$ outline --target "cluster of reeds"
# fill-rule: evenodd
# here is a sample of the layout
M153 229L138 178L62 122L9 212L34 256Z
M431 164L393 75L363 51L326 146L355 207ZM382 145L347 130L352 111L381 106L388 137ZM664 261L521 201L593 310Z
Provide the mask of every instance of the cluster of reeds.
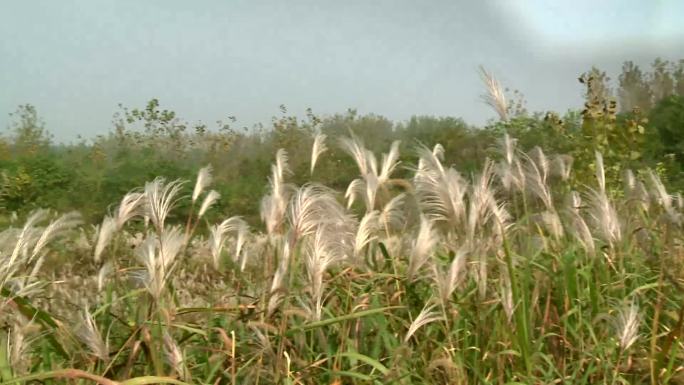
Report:
M76 230L78 215L70 213L41 226L50 216L45 210L32 214L21 228L10 228L0 233L3 339L0 351L0 373L5 384L59 378L79 378L104 383L365 383L582 382L677 383L682 355L680 337L684 317L681 304L682 196L670 194L654 172L625 172L624 188L606 185L601 154L596 153L595 184L574 189L567 184L573 162L566 156L547 156L540 148L524 154L507 135L501 143L499 159L487 161L478 175L465 175L442 161L443 147L417 147L417 165L400 165L397 142L379 158L354 137L341 138L339 144L354 159L360 175L341 193L315 183L292 185L286 152L277 152L262 207L263 230L252 229L237 215L213 225L202 218L221 197L211 188L211 167L200 170L193 190L182 181L155 180L124 196L119 205L96 228ZM319 135L312 148L310 173L331 144ZM174 217L174 209L185 200L194 209L188 218ZM398 166L413 169L412 179L392 178ZM80 250L90 250L87 260L69 258Z
M131 192L94 228L80 228L76 213L50 220L50 213L40 210L25 220L25 225L0 232L0 314L3 324L0 349L0 377L3 383L52 382L87 380L102 384L193 383L207 384L438 383L681 383L684 314L682 281L684 198L669 193L656 173L624 171L624 187L607 184L602 154L595 153L595 182L587 186L571 186L572 158L561 155L548 156L539 147L527 153L518 150L514 139L504 135L496 159L488 160L477 175L463 175L456 166L443 163L444 147L416 145L417 165L400 164L398 142L379 157L354 136L338 138L338 144L319 134L311 151L310 174L331 145L339 145L355 162L359 174L343 192L315 183L293 184L286 151L277 152L261 207L262 226L251 226L238 215L214 224L205 222L206 213L222 198L212 189L212 168L200 170L194 185L158 178ZM488 100L505 120L507 112L496 82L485 72L492 91ZM173 210L182 204L192 207L189 217L179 219ZM413 171L410 178L394 178L399 167Z

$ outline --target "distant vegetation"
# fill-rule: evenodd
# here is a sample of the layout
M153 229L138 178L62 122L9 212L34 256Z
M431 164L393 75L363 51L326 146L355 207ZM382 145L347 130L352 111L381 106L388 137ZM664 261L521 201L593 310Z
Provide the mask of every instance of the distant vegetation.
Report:
M529 113L520 94L507 95L493 76L482 70L486 101L498 115L485 127L473 127L456 118L420 116L397 124L379 116L348 113L322 118L310 113L303 119L289 116L285 108L268 129L235 130L230 120L214 127L187 123L153 99L141 109L120 108L110 134L71 145L55 145L35 107L19 106L2 144L0 206L0 383L194 384L550 384L684 384L684 199L678 191L684 186L684 62L655 61L649 73L628 62L613 88L606 74L595 68L580 76L587 104L565 113Z
M684 61L675 64L656 59L649 73L630 62L626 62L615 86L604 72L594 68L580 79L585 87L586 105L560 114L528 112L521 94L515 93L503 108L506 118L482 127L474 127L457 118L448 117L416 116L407 121L394 123L378 115L359 115L354 111L322 118L310 113L303 119L288 115L285 106L269 127L236 129L230 119L212 126L187 123L173 111L164 110L155 98L142 108L121 108L114 118L114 126L110 134L68 145L55 145L45 123L32 105L20 106L12 116L8 134L2 140L0 206L7 212L26 212L39 207L52 207L61 211L77 209L90 221L100 218L121 195L157 176L190 179L197 169L207 164L214 166L216 188L222 195L220 212L244 214L252 224L257 222L259 202L253 198L263 193L271 161L276 151L283 147L290 155L290 164L301 183L306 177L307 155L315 134L321 132L331 139L354 132L372 152L384 151L394 140L401 140L402 159L409 164L416 159L415 145L441 143L445 149L445 162L467 174L477 170L505 132L517 138L523 150L539 146L550 152L572 155L576 162L592 163L594 149L601 150L611 163L638 169L647 166L658 170L669 185L679 188L684 186L682 174L684 141ZM354 176L354 166L337 146L332 146L331 154L323 160L315 180L340 189Z

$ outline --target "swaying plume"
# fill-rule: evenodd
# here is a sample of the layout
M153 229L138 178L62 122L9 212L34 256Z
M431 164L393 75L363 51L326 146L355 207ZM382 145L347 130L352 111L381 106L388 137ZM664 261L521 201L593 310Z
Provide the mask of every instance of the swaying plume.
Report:
M166 218L179 199L178 195L184 182L177 180L168 183L162 178L158 178L153 181L146 183L144 189L146 197L146 210L147 214L151 220L159 234L163 231Z
M125 224L134 217L142 214L141 209L145 199L145 194L138 192L130 192L124 196L118 208L116 216L116 221L117 231L121 230Z
M284 177L289 170L287 163L287 154L285 150L279 149L276 155L276 161L272 168L272 174L269 180L269 192L261 201L260 213L262 221L266 224L266 228L269 235L274 235L280 228L284 219L291 187L285 184Z
M81 327L78 331L77 335L86 346L92 355L105 362L109 362L109 341L104 339L91 313L85 308L82 315Z
M617 213L610 201L606 193L605 186L605 177L603 163L603 159L600 153L596 152L596 175L599 186L599 191L590 189L589 196L589 200L590 214L593 220L596 229L605 242L613 246L622 239L622 235L621 224Z
M437 287L439 298L443 306L449 301L449 299L464 278L467 251L463 247L456 252L455 256L444 273L436 263L432 264L433 272L433 278Z
M620 347L623 351L627 350L637 341L639 328L641 320L639 312L639 308L635 301L632 300L628 305L619 311L615 321Z
M335 234L326 234L324 227L319 227L311 241L307 243L305 250L304 259L306 269L311 289L314 305L314 320L320 320L322 311L322 299L324 287L323 276L326 270L334 263L344 257L333 247L329 241Z
M145 267L145 271L137 276L143 283L152 297L156 300L160 299L168 280L176 265L176 258L184 245L185 237L179 227L176 226L169 229L165 229L160 238L151 234L140 244L136 250L136 257Z
M308 184L297 190L290 203L288 217L295 240L314 233L317 227L323 224L342 222L346 220L346 215L344 209L337 201L334 196L334 192L328 188L317 184Z
M192 197L192 201L195 202L207 186L208 187L212 182L212 169L211 165L207 165L199 170L195 185L193 191Z
M310 173L313 174L314 169L318 159L320 155L327 151L328 149L325 142L327 135L319 133L315 136L314 141L312 146L311 159Z
M237 239L234 260L238 259L245 242L248 231L248 225L242 218L237 216L229 218L218 224L209 227L209 246L212 257L214 268L218 269L220 265L220 257L224 247L226 238L226 235L232 232L237 235Z
M485 84L487 93L482 96L482 97L486 104L492 107L502 121L508 121L508 107L503 89L497 79L483 67L481 65L480 68L481 78Z
M211 190L206 196L201 205L198 213L198 217L201 218L212 205L217 202L220 197L220 195L217 191L213 190Z
M431 310L437 305L433 304L434 305L426 305L415 319L411 324L404 339L404 342L408 342L411 337L421 327L433 322L443 320L442 314Z
M434 249L439 239L438 235L434 229L431 221L424 216L421 215L419 231L413 244L410 256L408 269L406 274L408 279L412 280L419 271L422 266L424 266Z
M376 238L375 232L379 229L379 211L373 211L366 214L362 219L359 224L354 243L354 254L358 257L362 252L365 247Z
M448 222L452 227L456 227L463 222L465 215L464 197L467 189L465 181L457 171L452 168L445 169L439 158L439 151L431 151L425 147L420 147L418 151L419 157L419 164L414 177L414 184L419 201L425 212L434 220Z
M388 203L387 202L380 213L379 220L381 226L385 229L387 237L389 235L389 230L396 227L397 228L401 227L404 219L404 215L402 209L406 197L406 193L401 193L392 198Z
M101 260L104 250L110 242L114 234L117 230L117 223L116 219L109 216L105 216L100 226L99 226L97 239L94 252L94 261L98 262Z

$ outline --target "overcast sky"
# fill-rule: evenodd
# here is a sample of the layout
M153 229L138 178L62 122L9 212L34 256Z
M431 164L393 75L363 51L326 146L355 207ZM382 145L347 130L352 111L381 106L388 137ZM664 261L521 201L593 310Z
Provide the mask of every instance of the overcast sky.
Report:
M377 113L397 121L421 114L457 116L477 125L494 116L481 101L482 87L476 68L482 64L497 76L505 86L523 91L530 109L563 111L581 106L581 87L575 78L594 64L616 76L625 59L648 65L657 56L675 61L684 57L684 1L575 1L571 2L529 1L403 1L397 0L289 1L225 0L221 1L45 0L1 0L0 5L0 128L9 125L8 114L24 103L34 104L58 140L70 141L79 134L88 137L107 132L118 104L141 108L150 98L158 98L164 108L174 109L184 119L210 123L234 114L242 127L268 121L284 103L292 114L303 115L307 106L323 116L355 107L361 113Z

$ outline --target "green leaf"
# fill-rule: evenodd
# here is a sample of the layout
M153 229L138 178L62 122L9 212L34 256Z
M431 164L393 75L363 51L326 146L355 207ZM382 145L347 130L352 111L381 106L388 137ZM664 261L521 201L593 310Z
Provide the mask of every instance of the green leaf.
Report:
M388 368L378 361L372 358L362 354L355 352L345 352L338 355L348 358L352 360L356 360L361 361L371 366L377 370L384 375L385 375L389 372Z

